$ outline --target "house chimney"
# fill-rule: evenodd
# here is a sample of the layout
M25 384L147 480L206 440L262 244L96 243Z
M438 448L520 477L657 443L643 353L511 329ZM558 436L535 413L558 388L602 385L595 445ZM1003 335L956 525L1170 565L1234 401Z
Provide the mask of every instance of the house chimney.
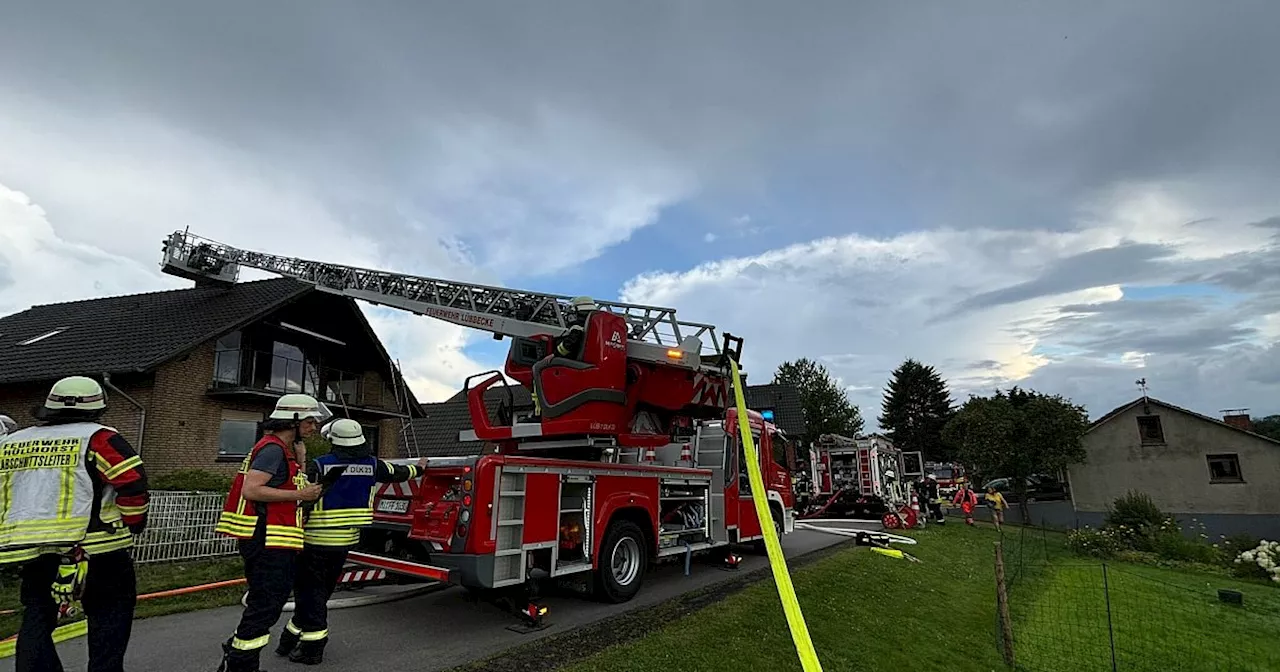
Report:
M1250 409L1228 409L1221 411L1223 414L1223 422L1231 426L1248 431L1252 431L1252 423L1249 414L1246 412Z

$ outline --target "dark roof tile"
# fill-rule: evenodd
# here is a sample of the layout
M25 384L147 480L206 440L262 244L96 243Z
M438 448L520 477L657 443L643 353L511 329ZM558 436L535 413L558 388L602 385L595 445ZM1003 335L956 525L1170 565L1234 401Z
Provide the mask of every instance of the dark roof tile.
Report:
M314 289L312 285L292 279L273 279L232 285L228 288L201 287L42 305L0 319L0 384L51 380L69 375L91 375L145 371L188 349L239 326ZM17 344L65 326L65 331L28 345Z

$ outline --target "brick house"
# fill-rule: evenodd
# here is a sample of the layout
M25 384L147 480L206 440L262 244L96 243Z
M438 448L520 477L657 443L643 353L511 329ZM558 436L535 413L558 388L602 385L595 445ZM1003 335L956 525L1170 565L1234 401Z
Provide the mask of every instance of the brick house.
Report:
M102 421L118 429L141 453L150 472L157 475L193 468L233 473L259 436L258 426L282 393L307 392L328 403L335 413L359 420L381 456L395 456L404 421L421 415L420 406L402 382L388 354L353 300L322 292L310 284L291 279L273 279L218 287L210 286L45 305L0 318L0 410L25 426L33 421L30 414L56 379L69 375L86 375L106 383L109 408Z
M482 448L479 442L462 442L458 440L459 432L472 429L465 394L460 390L446 401L421 405L425 418L412 420L412 431L407 433L402 441L402 450L405 454L419 456L452 456L477 454ZM790 437L801 437L806 427L798 392L792 386L768 384L746 387L744 396L749 407L760 412L772 421ZM504 388L498 385L486 391L486 405L492 418L498 418L498 409L508 404L507 391L511 394L510 402L517 416L532 412L533 404L529 390L515 383Z

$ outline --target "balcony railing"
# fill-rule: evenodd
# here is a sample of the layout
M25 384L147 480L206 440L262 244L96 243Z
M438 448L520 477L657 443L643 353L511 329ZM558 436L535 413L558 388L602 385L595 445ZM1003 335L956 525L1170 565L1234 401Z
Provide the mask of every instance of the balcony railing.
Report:
M325 402L358 405L364 403L363 375L330 367L318 367L304 360L264 351L241 349L215 351L212 390L248 389L283 394L299 392L316 396Z

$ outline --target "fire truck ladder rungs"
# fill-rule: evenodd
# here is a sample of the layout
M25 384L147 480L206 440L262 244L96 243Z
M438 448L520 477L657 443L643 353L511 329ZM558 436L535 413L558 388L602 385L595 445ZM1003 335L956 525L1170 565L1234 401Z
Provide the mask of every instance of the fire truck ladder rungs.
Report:
M528 337L540 334L561 335L568 329L572 315L569 296L517 290L396 273L250 251L206 239L184 231L176 231L165 240L163 272L190 279L234 284L241 265L312 283L321 290L419 314L504 336ZM618 302L594 301L603 310L622 316L628 326L629 356L693 368L722 365L722 346L714 325L677 320L675 309Z

